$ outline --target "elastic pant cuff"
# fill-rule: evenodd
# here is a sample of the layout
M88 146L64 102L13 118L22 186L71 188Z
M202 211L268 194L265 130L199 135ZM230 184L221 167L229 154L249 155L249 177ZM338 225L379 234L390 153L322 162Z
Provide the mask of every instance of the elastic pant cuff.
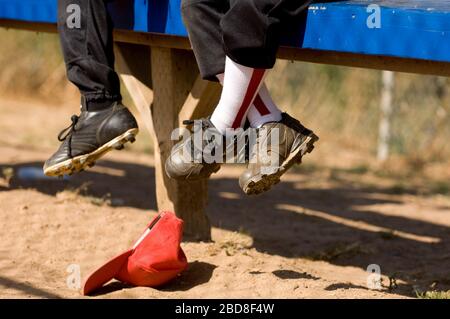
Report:
M85 106L88 111L97 111L106 109L112 106L113 103L116 102L121 101L122 99L120 95L101 94L94 94L92 95L86 95L82 97L82 103L80 104L85 105Z

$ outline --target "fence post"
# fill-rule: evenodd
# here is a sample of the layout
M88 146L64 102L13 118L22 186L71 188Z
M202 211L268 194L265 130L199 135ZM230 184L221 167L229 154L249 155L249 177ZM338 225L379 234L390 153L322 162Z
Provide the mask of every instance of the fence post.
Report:
M382 87L380 108L381 112L379 127L379 136L377 157L378 161L382 162L388 159L389 155L389 150L391 135L391 120L393 109L393 99L394 83L395 79L394 72L390 71L382 71Z

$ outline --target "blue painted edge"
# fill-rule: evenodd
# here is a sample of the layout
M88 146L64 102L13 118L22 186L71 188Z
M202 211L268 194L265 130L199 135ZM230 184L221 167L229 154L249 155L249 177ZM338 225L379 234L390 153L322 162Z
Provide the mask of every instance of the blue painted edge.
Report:
M316 4L309 9L303 38L298 36L297 42L289 42L292 46L311 49L390 56L450 62L450 11L442 12L413 9L409 10L386 7L380 7L380 25L375 24L373 11L368 11L367 6L332 3L330 4Z
M440 2L440 6L432 10L426 6L407 6L408 1L416 4L418 0L394 1L379 0L375 1L354 0L350 1L323 3L316 3L310 6L305 20L285 34L283 44L295 47L309 49L388 56L450 62L450 3L446 6ZM159 33L187 37L186 29L183 25L180 10L180 0L131 0L129 1L117 1L111 5L111 11L117 27L142 32ZM57 14L57 0L0 0L0 18L34 22L55 23ZM381 4L380 11L381 23L380 28L369 28L367 21L372 12L367 12L367 5L375 3Z

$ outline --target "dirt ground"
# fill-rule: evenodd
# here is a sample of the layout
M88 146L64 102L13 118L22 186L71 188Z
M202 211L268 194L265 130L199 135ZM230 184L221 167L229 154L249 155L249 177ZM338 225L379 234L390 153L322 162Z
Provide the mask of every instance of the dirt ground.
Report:
M427 168L439 179L409 175L405 177L380 173L360 165L363 156L349 150L336 152L329 141L322 139L320 146L305 162L305 166L287 175L282 183L267 194L248 198L238 189L237 178L243 167L226 167L211 180L208 211L213 227L213 243L182 243L190 263L189 269L174 281L160 289L127 287L112 281L95 298L403 298L416 297L416 291L445 290L450 289L450 199L445 181L450 180L450 166L442 164ZM66 180L38 180L26 178L23 168L40 168L57 144L56 133L68 123L69 116L77 110L72 100L67 105L51 106L2 98L0 102L1 115L0 160L0 298L81 298L80 292L66 285L71 265L79 265L82 278L101 264L129 247L156 213L152 156L144 154L149 136L145 133L131 150L111 153L94 169ZM371 264L379 264L382 274L382 290L370 290L367 286L367 267Z

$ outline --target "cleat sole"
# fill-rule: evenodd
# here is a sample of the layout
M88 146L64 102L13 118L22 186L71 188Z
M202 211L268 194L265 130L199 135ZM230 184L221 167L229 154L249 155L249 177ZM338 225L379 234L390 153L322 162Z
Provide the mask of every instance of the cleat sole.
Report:
M106 143L94 151L90 153L78 156L60 163L51 166L44 169L44 174L48 176L57 176L72 175L79 172L83 171L94 166L95 166L97 160L110 151L114 149L123 149L125 144L134 140L139 131L138 127L129 130L121 135Z
M275 172L268 174L257 175L248 181L246 185L244 185L243 190L247 195L258 195L268 191L275 185L279 184L283 175L295 164L302 164L302 159L307 153L311 153L314 149L314 145L319 139L319 137L312 133L293 153L289 156Z

